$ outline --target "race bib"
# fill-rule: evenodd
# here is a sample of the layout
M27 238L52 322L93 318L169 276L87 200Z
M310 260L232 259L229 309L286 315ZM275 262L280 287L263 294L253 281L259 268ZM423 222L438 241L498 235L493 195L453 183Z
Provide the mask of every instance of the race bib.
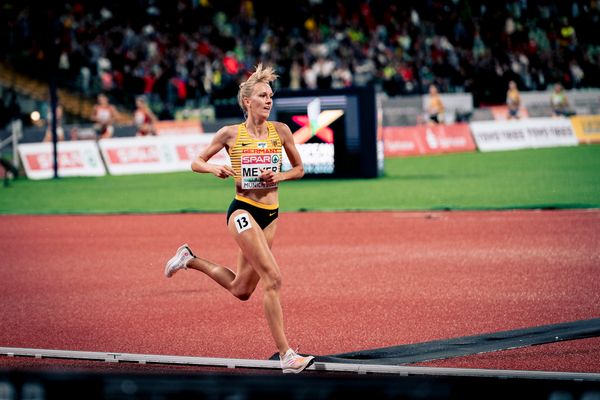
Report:
M241 156L241 185L243 190L261 189L265 189L277 187L277 183L267 183L259 179L259 177L263 172L269 170L275 173L279 172L281 161L281 156L276 149L259 149L261 148L244 152Z

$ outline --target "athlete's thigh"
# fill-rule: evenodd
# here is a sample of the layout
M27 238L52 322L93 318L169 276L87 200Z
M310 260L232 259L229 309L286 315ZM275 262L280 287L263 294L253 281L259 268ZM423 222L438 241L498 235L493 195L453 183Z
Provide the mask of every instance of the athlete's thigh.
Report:
M232 285L249 293L253 292L257 285L260 280L260 276L255 270L250 262L246 258L240 249L238 252L238 257L236 275Z
M268 226L263 229L263 232L267 241L269 248L272 248L276 231L278 219L273 220Z
M254 291L260 280L260 276L255 270L251 263L246 258L241 250L239 250L237 264L236 277L233 284L238 287L245 289L250 292ZM269 248L272 248L273 241L276 229L277 219L264 229L263 232L267 241Z
M270 249L266 234L258 225L250 213L245 210L236 210L231 214L228 225L228 229L234 238L240 249L244 259L250 263L260 277L264 278L266 274L273 273L279 273L279 269ZM272 229L269 233L272 242Z

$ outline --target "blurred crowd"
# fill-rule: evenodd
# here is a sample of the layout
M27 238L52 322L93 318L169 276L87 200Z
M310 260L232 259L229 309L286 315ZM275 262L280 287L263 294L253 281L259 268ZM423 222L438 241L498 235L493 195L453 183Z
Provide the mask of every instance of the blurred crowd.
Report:
M441 92L472 92L476 103L503 103L508 82L514 81L520 90L544 90L559 82L566 88L600 87L600 0L575 0L568 2L517 0L490 2L479 0L359 0L352 2L337 0L237 0L233 1L199 0L63 1L41 10L36 2L8 1L0 14L0 57L33 74L49 56L41 38L50 34L61 83L89 95L108 93L115 102L133 106L137 95L146 95L160 100L159 116L166 117L178 107L199 105L234 99L241 79L260 61L275 65L280 76L277 88L338 88L356 85L376 84L389 95L426 93L432 83Z

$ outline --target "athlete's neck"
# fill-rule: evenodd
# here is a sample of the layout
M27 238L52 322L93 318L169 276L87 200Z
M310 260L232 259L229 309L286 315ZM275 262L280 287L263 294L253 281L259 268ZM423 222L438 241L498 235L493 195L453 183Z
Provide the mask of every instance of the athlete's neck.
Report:
M249 135L256 138L259 138L269 131L266 125L266 119L260 118L256 118L248 117L245 123L246 129Z

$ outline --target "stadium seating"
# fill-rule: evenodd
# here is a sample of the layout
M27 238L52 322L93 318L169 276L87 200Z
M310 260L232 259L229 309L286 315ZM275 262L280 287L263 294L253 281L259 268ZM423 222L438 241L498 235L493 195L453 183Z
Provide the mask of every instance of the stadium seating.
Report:
M42 82L52 50L60 86L91 99L100 91L110 93L112 102L132 110L135 96L145 94L161 118L173 118L176 109L216 104L225 110L235 96L238 82L258 62L272 63L278 67L280 88L361 86L371 84L390 96L425 93L429 84L437 84L441 92L472 92L476 106L503 103L508 81L515 80L521 90L544 90L559 81L567 88L600 87L600 44L594 28L600 22L600 13L596 1L580 0L563 4L522 2L492 3L480 1L458 2L448 0L410 1L398 5L382 0L361 1L356 3L290 0L284 3L246 0L239 2L181 1L176 6L170 1L133 2L70 1L53 3L55 31L48 28L46 11L15 2L0 17L0 40L4 44L0 59L24 75ZM42 47L48 35L55 35L55 43L48 49ZM72 112L89 107L88 101L81 106L65 107Z

